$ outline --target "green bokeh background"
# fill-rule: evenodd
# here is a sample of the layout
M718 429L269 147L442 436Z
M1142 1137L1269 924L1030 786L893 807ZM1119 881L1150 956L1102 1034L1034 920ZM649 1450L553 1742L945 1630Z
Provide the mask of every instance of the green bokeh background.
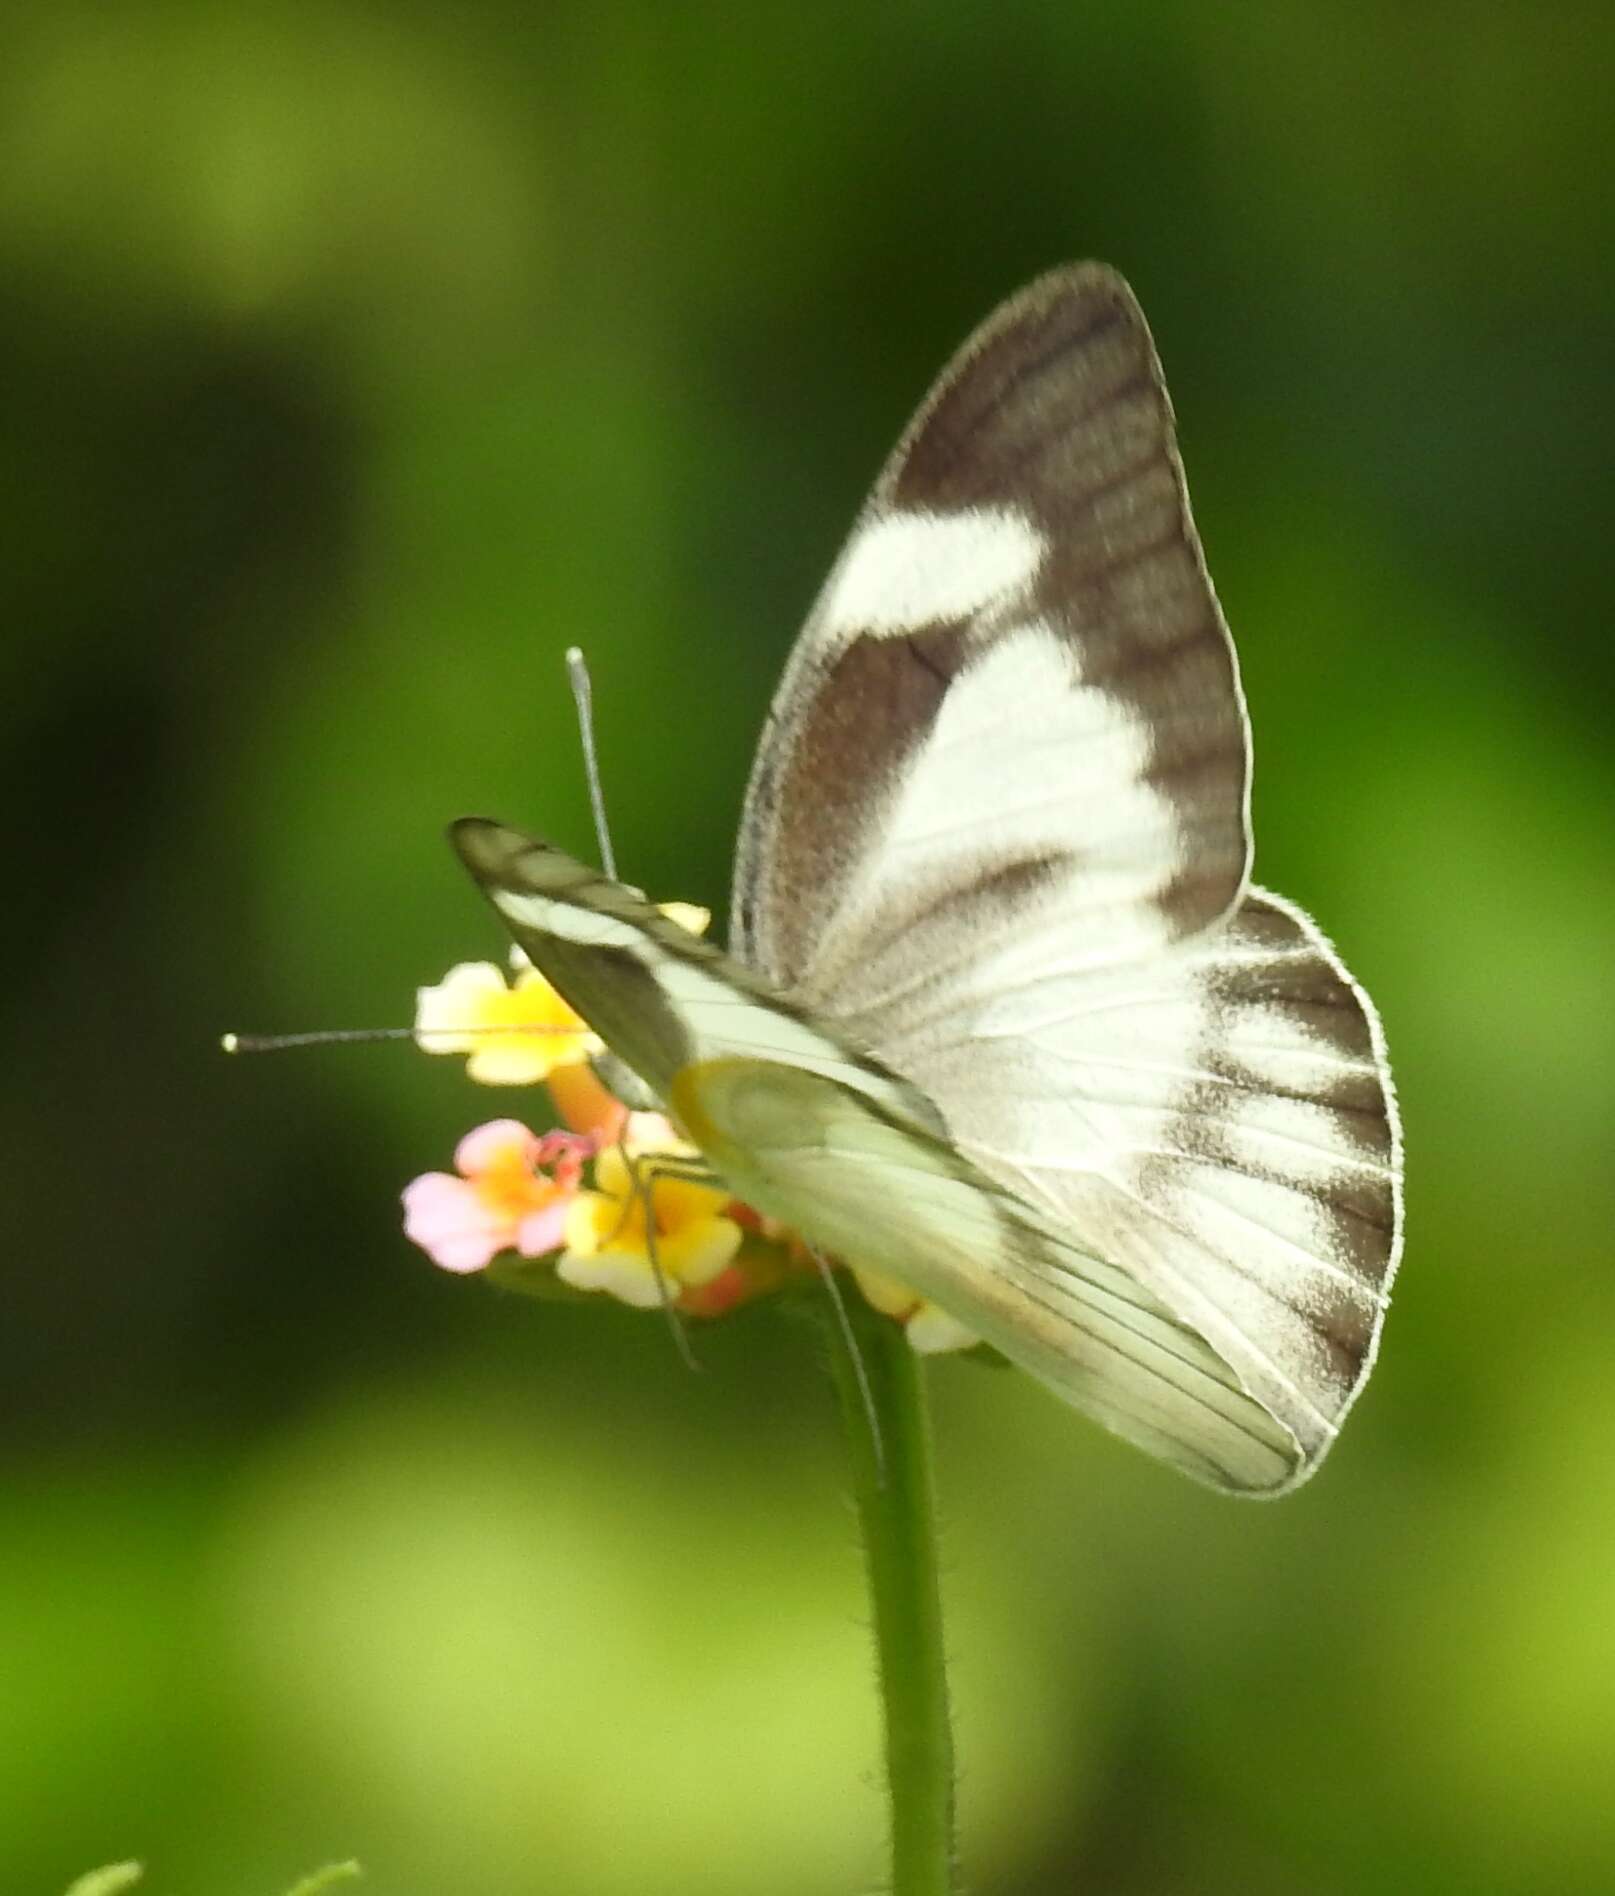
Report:
M1202 532L1241 649L1257 733L1259 874L1320 914L1385 1012L1408 1122L1410 1245L1379 1373L1323 1478L1271 1508L1223 1502L1149 1465L1013 1375L934 1369L968 1886L982 1895L1605 1891L1615 1886L1615 1289L1612 1172L1611 202L1608 8L1022 5L180 5L13 8L0 73L0 677L8 840L3 1135L10 1225L0 1349L0 1890L48 1896L92 1861L145 1856L155 1896L265 1896L320 1859L358 1854L379 1896L817 1896L879 1881L881 1817L863 1599L829 1396L806 1335L769 1313L703 1332L692 1378L656 1322L608 1307L537 1307L434 1273L398 1234L397 1190L510 1100L399 1048L227 1064L217 1031L407 1019L413 986L500 944L440 840L447 818L484 809L589 848L561 649L588 646L619 854L647 889L719 904L750 743L790 637L873 471L945 353L1002 294L1066 257L1109 257L1140 290L1172 379Z

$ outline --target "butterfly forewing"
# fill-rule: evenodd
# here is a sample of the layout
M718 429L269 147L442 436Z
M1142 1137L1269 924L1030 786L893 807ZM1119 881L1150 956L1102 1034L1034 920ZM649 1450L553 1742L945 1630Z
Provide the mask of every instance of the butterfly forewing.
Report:
M1056 916L1071 955L1105 963L1196 930L1233 911L1248 869L1246 722L1232 648L1201 558L1175 446L1172 413L1148 331L1132 293L1114 272L1088 264L1046 277L1012 300L969 341L941 378L883 473L793 652L758 754L743 818L734 896L735 950L781 986L854 1013L880 1003L929 964L968 960L1034 906L1046 927Z
M715 945L678 925L629 888L592 870L550 845L493 821L465 817L451 826L450 842L531 962L659 1099L667 1100L678 1072L689 1066L730 1057L764 1060L824 1075L872 1098L887 1112L937 1132L942 1122L919 1093L829 1025L817 1021Z

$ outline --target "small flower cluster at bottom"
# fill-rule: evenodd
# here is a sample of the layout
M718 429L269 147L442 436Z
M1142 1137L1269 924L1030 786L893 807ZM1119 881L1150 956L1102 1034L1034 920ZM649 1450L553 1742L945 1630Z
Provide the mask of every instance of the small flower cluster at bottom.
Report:
M462 964L418 996L415 1038L424 1051L467 1053L469 1076L489 1084L546 1084L564 1129L538 1134L514 1118L495 1119L466 1134L454 1152L454 1171L426 1173L404 1189L405 1234L443 1269L462 1274L485 1270L505 1254L531 1260L555 1256L554 1277L578 1291L601 1291L640 1309L671 1305L692 1316L719 1317L815 1267L796 1237L741 1203L703 1170L699 1154L662 1114L631 1112L597 1079L588 1057L600 1047L585 1024L516 950L511 980L492 963ZM871 1306L903 1323L915 1349L930 1352L969 1348L979 1340L941 1309L889 1278L854 1267L852 1273ZM669 904L667 912L697 933L706 924L703 912Z

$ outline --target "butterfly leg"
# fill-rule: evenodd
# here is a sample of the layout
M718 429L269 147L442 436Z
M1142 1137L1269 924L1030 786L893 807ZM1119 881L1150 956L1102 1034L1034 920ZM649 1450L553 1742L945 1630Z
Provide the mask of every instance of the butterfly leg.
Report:
M654 1197L655 1185L660 1178L677 1178L707 1184L714 1182L710 1169L682 1154L631 1154L620 1138L617 1147L630 1180L630 1193L617 1228L619 1234L637 1201L644 1209L646 1250L659 1295L679 1355L690 1370L700 1369L658 1252Z
M849 1358L869 1425L878 1488L885 1488L885 1459L882 1435L872 1387L856 1335L831 1262L818 1249L808 1246L807 1250L822 1280L843 1345Z

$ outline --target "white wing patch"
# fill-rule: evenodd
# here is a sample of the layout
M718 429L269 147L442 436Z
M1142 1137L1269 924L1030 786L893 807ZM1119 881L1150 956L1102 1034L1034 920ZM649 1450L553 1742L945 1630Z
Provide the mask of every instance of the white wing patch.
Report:
M935 983L937 947L924 939L927 918L961 892L1021 865L1042 865L1043 886L1025 898L1038 917L1035 930L1006 929L999 909L984 918L986 931L961 928L957 910L944 921L948 949L982 1007L1015 995L1057 946L1065 974L1137 957L1166 943L1169 929L1157 898L1178 872L1183 850L1174 804L1150 783L1151 733L1123 702L1080 676L1077 652L1055 630L1035 619L1005 630L957 675L882 814L879 837L847 884L815 945L812 966L798 990L810 1003L859 1017L887 1012L909 985Z
M637 953L641 951L642 931L623 919L599 909L545 894L499 886L488 886L489 899L505 920L517 928L529 928L577 945L615 947Z
M935 905L951 836L958 849L955 915L974 946L989 902L966 878L979 865L997 881L999 928L1018 928L1020 899L1061 865L993 848L993 830L1087 850L1097 893L1070 903L1082 956L1113 923L1124 955L1134 929L1171 941L1223 922L1241 900L1249 867L1247 727L1234 656L1193 528L1163 379L1138 303L1113 271L1082 265L1044 278L993 315L948 365L886 466L788 661L751 775L737 860L731 938L738 956L784 990L830 996L831 969L865 965L856 937L878 958L919 919L914 956L947 951L946 932L900 886L918 856ZM1159 911L1146 919L1121 913L1130 877L1134 902ZM1069 717L1050 702L1075 691L1080 703ZM1070 660L1056 671L1053 644Z
M828 582L816 616L832 647L861 634L889 636L1008 607L1025 596L1040 570L1046 549L1044 538L1022 512L1007 505L937 513L901 511L868 520L854 535Z

